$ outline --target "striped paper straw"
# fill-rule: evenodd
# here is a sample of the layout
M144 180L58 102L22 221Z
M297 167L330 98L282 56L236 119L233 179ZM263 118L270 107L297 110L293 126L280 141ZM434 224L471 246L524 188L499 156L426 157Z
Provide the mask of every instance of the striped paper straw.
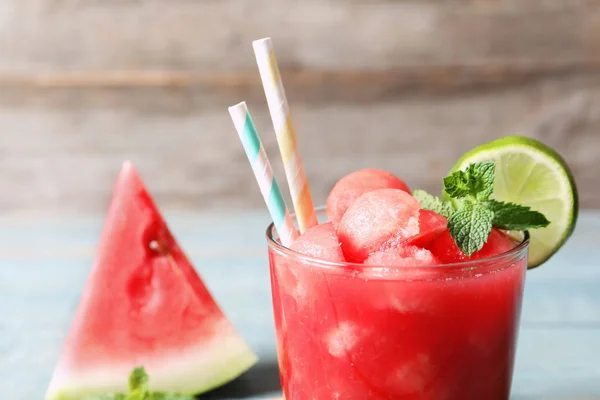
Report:
M228 108L230 114L252 168L260 189L283 245L290 246L293 241L298 235L289 212L277 183L273 175L272 169L246 104L245 101Z
M300 230L302 232L318 223L306 175L298 148L295 130L293 125L287 100L271 40L269 37L252 42L268 105L283 162L290 191Z

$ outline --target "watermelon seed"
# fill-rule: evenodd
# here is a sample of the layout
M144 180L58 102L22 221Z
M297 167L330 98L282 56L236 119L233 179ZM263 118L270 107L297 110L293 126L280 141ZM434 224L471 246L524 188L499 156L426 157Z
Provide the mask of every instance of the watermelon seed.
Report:
M164 255L169 253L169 247L164 242L157 240L151 240L149 244L150 249L157 253L161 255Z

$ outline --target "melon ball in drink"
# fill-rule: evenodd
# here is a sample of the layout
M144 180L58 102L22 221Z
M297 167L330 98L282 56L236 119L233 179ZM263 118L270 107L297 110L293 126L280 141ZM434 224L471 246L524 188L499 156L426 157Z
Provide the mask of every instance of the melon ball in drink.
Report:
M273 254L274 262L278 267L273 276L278 280L278 285L283 288L286 294L292 297L290 301L295 309L301 310L312 309L320 297L326 295L327 289L323 281L313 279L320 273L320 269L313 267L314 261L310 261L301 257L289 257L279 254ZM290 248L301 255L327 262L341 262L345 261L335 230L331 223L324 223L310 228L293 242Z
M379 189L392 188L401 190L410 193L410 190L406 183L391 173L380 169L369 168L359 170L348 174L338 181L331 191L326 202L326 212L329 220L337 227L348 208L362 195L368 192Z
M354 262L363 262L369 254L381 250L389 242L399 242L414 236L419 233L419 203L407 192L397 189L378 189L362 195L348 208L341 221L337 232L346 260Z
M370 254L368 258L364 262L365 265L384 267L388 268L393 267L428 266L438 262L430 251L416 246L399 246L376 252Z
M292 294L298 308L305 309L313 308L320 298L327 295L327 288L323 279L319 279L322 268L309 267L313 262L295 258L283 260L280 264L279 278L283 281L280 283L288 288L288 293ZM290 248L303 255L326 262L341 263L345 261L337 235L332 224L328 222L311 227L307 231L294 241Z
M419 209L419 232L406 240L406 244L419 247L426 247L441 233L446 230L448 222L445 217L431 210Z
M310 228L290 245L293 255L277 255L271 259L271 274L274 296L275 321L277 329L278 352L280 372L283 381L291 383L285 387L288 399L293 392L292 398L308 398L318 393L323 395L331 380L347 383L345 371L348 365L347 361L333 372L328 370L332 368L331 362L338 363L334 359L326 363L314 363L315 357L331 357L322 343L325 332L333 332L337 324L335 303L331 301L327 263L340 263L345 261L336 232L332 224L328 222ZM310 366L310 374L303 372L299 365Z
M310 228L291 245L291 249L296 251L304 255L327 261L338 262L343 262L345 261L338 238L332 223L328 222L323 224L317 225Z

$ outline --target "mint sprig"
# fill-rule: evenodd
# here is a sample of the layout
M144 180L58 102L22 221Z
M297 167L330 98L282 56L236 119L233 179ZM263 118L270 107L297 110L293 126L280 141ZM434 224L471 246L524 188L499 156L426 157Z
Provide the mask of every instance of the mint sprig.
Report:
M145 400L145 398L149 392L148 385L149 378L144 368L142 367L136 367L131 373L128 380L129 393L128 400Z
M149 379L144 367L136 367L131 373L128 380L129 394L121 393L110 393L87 397L86 400L194 400L194 396L168 392L150 392L148 384Z
M507 203L489 199L486 203L489 208L494 212L493 226L507 230L515 230L522 231L530 229L542 228L548 226L550 222L546 218L542 213L534 211L529 207L512 203Z
M420 203L422 208L434 211L443 216L447 218L453 214L455 210L451 202L442 200L437 197L430 194L423 190L417 189L412 192L414 198Z
M456 171L444 179L444 187L446 192L450 197L458 199L461 198L472 198L478 200L487 200L493 192L494 179L495 173L495 164L490 162L470 164L465 171Z
M464 202L462 207L450 216L448 220L448 227L451 235L461 250L469 256L482 248L488 237L491 231L494 213L483 204L475 202Z
M491 162L472 163L463 171L457 171L444 178L444 191L452 200L446 201L421 190L414 190L413 195L420 203L422 208L434 211L448 218L448 228L450 233L457 245L466 255L470 256L484 246L491 231L492 227L508 230L526 230L546 227L550 223L544 215L526 206L498 201L492 198L493 194L495 173L495 164Z

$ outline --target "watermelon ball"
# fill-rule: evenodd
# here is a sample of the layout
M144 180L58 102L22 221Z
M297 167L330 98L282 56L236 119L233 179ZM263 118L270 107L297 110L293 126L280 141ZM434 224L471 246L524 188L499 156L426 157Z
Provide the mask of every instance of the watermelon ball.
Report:
M398 189L378 189L364 194L357 199L348 209L340 222L337 233L341 244L342 250L347 260L359 263L364 261L369 254L383 249L387 242L394 243L399 243L408 238L416 235L419 231L419 224L418 219L420 206L416 199L406 192Z
M433 211L422 209L419 212L419 233L406 241L405 244L420 247L426 247L439 235L447 229L447 219L443 216Z
M323 224L317 225L310 228L298 238L294 242L289 248L304 255L328 261L337 262L345 262L338 238L332 223L328 222Z
M515 242L507 235L496 228L493 228L487 240L482 249L472 254L470 258L460 250L451 236L449 230L446 230L431 242L428 248L437 259L443 263L453 263L471 260L475 260L492 257L506 252L512 249L516 246Z
M363 169L350 173L339 180L332 189L326 201L326 213L329 220L337 227L344 214L356 199L362 195L368 192L379 189L392 188L401 190L410 193L410 190L406 183L391 173L383 170L370 168L368 169Z
M405 247L399 247L371 253L364 263L369 265L387 267L423 266L431 265L437 263L437 260L429 250L413 246L409 246Z

